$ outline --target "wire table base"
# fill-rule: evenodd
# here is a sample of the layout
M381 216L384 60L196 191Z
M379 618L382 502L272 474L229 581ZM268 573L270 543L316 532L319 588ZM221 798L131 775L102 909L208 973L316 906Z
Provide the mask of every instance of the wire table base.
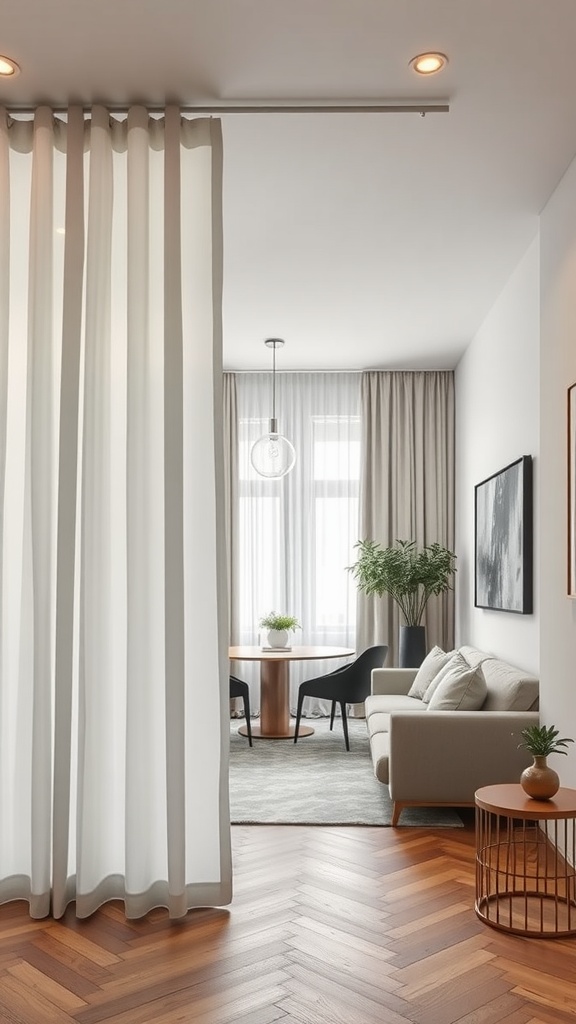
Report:
M479 918L492 927L524 936L551 938L576 934L576 790L560 789L552 801L536 801L528 798L520 786L507 785L486 787L476 792L476 892L475 909Z

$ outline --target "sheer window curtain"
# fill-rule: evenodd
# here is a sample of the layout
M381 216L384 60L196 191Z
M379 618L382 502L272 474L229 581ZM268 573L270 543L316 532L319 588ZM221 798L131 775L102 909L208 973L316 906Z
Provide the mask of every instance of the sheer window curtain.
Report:
M61 916L72 899L81 918L111 898L123 899L127 916L137 917L160 905L179 918L191 907L225 904L232 894L227 782L228 682L221 399L221 142L219 121L183 119L175 106L156 119L139 107L120 120L96 106L88 119L78 107L59 120L48 108L38 108L33 121L17 121L0 110L0 511L2 568L0 655L0 901L27 899L32 917Z
M376 540L387 547L397 540L414 540L420 545L438 542L453 550L454 540L454 380L452 371L370 371L362 374L362 460L360 494L360 538ZM358 649L377 643L389 643L387 665L397 665L400 618L396 604L386 595L379 599L358 594ZM428 650L436 643L448 651L454 644L454 617L453 592L430 599L423 622L426 626Z
M268 429L271 412L271 373L235 373L235 387L229 386L229 395L236 397L237 438L228 430L233 486L237 488L237 499L231 507L231 562L236 583L232 590L231 639L232 644L259 644L259 619L271 610L295 615L303 627L292 637L295 644L355 647L356 588L346 567L351 564L357 534L360 455L360 373L283 373L276 374L276 404L280 429L295 445L297 455L295 468L281 480L267 480L255 474L249 458L252 443ZM345 661L291 663L291 707L296 708L298 682L342 665ZM245 662L234 664L233 671L250 683L252 709L259 710L259 666ZM327 714L330 708L326 701L308 701L307 715ZM236 418L228 414L228 424Z

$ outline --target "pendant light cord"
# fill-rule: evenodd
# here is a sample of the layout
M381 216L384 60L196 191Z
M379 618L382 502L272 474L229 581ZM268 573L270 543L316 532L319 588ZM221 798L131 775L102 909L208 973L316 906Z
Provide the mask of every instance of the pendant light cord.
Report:
M268 348L271 348L273 353L272 370L272 416L270 420L270 434L277 434L276 407L276 382L275 378L276 374L276 351L277 347L282 347L284 343L282 339L274 338L266 339L265 344Z
M275 393L275 375L276 369L275 365L276 359L276 343L273 346L273 368L272 391L272 419L276 420Z

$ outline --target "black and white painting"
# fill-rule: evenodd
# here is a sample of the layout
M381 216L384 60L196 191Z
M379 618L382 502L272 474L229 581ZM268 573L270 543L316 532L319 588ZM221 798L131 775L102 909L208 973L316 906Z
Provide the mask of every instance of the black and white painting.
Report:
M475 486L475 607L527 614L532 613L532 456L524 456Z
M576 383L568 388L568 593L570 597L576 597Z

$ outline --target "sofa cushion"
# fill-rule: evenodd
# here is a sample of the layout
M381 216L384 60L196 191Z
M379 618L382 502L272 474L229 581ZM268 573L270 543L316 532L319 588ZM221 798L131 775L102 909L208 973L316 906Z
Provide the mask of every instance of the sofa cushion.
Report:
M398 711L427 710L422 701L405 695L383 694L376 694L367 696L365 703L365 716L368 720L374 713L389 713L392 711Z
M425 658L419 668L408 694L411 697L422 699L432 681L438 673L450 659L455 652L445 652L438 646L434 646Z
M371 714L370 717L366 719L367 729L370 740L379 732L389 732L390 724L390 714L386 712L382 711Z
M438 672L429 685L427 690L422 698L425 704L429 704L436 690L440 685L444 679L448 677L452 680L456 680L460 677L471 677L475 672L478 666L472 666L463 655L460 651L455 651L440 671Z
M446 666L446 671L442 673L443 677L436 687L427 705L428 710L437 711L474 711L479 710L483 707L487 694L487 684L481 666L473 668L462 658L466 668L458 663Z
M488 659L494 657L492 654L480 650L469 645L461 645L458 649L458 651L466 660L471 667L476 667Z
M487 696L482 709L486 711L536 711L539 706L539 680L528 673L492 655L481 652L471 646L464 646L459 650L472 666L481 663L487 686Z
M390 749L388 732L379 732L371 737L370 743L374 774L378 781L386 785L389 783L389 755Z
M518 671L508 664L497 659L490 659L484 663L483 669L489 691L483 708L488 711L523 711L538 710L539 690L538 680Z

